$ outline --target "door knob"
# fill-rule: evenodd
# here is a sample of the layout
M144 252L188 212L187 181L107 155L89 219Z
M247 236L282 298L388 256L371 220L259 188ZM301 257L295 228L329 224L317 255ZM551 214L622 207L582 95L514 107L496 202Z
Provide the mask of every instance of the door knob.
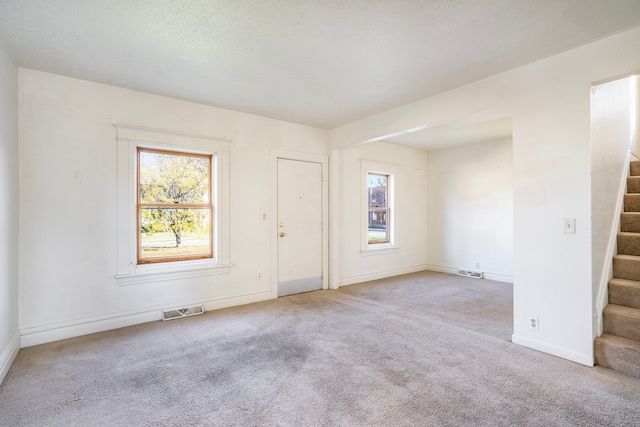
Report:
M280 232L279 235L280 237L284 237L285 235L285 233L284 232Z

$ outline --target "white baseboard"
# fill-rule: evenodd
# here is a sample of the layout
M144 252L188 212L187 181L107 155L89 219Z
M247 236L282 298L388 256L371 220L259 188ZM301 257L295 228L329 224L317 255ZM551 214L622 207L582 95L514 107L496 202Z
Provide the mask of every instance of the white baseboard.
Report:
M20 349L20 336L19 332L16 332L5 349L4 349L0 355L0 386L5 378L8 372Z
M206 311L242 305L272 299L270 290L223 296L204 300L171 303L155 307L148 307L141 309L71 320L57 323L25 328L20 330L21 340L19 340L22 348L75 337L139 324L148 322L161 320L161 310L198 304L203 304Z
M488 280L504 282L513 284L514 282L513 276L498 273L486 272L483 271L483 277ZM452 274L457 274L459 268L455 267L450 267L438 265L431 264L427 264L426 267L427 270L432 271L445 273Z
M513 276L501 274L497 273L483 272L484 278L488 280L490 280L508 283L514 284L514 280Z
M450 274L457 274L458 270L458 268L442 266L441 265L427 264L426 269L430 271L438 272Z
M512 337L512 342L519 345L559 357L584 365L592 367L594 366L594 358L593 354L586 354L578 352L539 341L513 334Z
M426 270L427 266L424 263L419 265L409 266L371 272L346 276L344 276L339 279L339 285L343 286L391 277L399 275L417 272Z

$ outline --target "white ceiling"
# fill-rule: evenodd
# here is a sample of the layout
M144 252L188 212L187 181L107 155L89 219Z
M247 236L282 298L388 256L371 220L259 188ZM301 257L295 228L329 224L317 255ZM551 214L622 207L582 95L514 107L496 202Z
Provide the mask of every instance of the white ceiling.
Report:
M0 0L0 38L19 66L207 104L312 126L329 129L493 75L640 25L640 0L325 0L163 0Z

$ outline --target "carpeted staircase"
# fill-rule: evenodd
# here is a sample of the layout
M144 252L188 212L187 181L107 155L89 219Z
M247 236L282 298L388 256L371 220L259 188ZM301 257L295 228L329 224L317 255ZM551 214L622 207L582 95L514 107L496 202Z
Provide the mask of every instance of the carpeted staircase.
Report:
M618 235L617 242L617 254L613 259L613 276L608 285L608 304L603 311L603 335L595 339L595 360L598 365L611 368L627 374L640 378L640 161L633 161L630 166L630 175L627 179L627 192L624 197L624 212L621 216L621 231Z

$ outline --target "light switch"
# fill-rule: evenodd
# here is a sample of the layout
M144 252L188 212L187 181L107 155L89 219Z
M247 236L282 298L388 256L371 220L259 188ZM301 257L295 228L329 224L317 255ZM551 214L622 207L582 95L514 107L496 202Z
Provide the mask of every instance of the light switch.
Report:
M575 234L576 232L576 219L574 218L564 218L564 234Z

